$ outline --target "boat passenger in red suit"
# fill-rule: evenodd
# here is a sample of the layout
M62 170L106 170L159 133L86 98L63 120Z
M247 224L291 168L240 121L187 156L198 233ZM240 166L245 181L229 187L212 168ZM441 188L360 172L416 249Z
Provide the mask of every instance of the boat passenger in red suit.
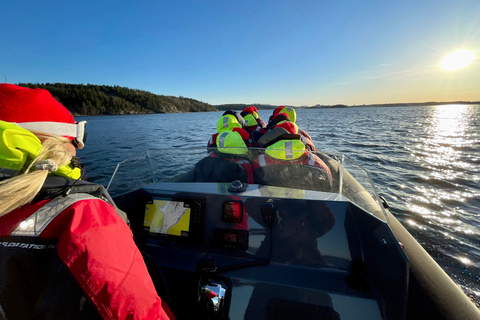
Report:
M259 144L265 148L265 153L258 156L253 162L254 180L258 184L314 190L330 191L332 185L333 179L330 169L316 154L308 151L299 134L296 133L296 126L289 120L279 124L260 139Z
M243 118L244 118L245 122L245 126L244 128L249 131L257 131L263 133L261 134L266 133L266 124L259 116L257 108L255 106L251 106L246 108L240 113Z
M269 119L267 126L267 130L269 131L276 127L280 123L284 121L290 121L296 124L296 112L294 108L290 107L280 106L275 109ZM307 147L311 151L315 151L316 149L312 139L306 131L302 129L298 129L297 125L297 133L302 136L302 140Z
M173 315L158 295L143 259L133 240L131 230L102 186L81 181L81 170L72 160L77 148L84 148L85 122L77 123L67 109L54 99L47 90L23 88L12 84L0 84L0 293L0 318L13 319L138 319L174 319Z
M259 116L257 108L253 106L251 106L245 109L239 114L243 117L245 124L243 128L249 133L253 141L254 141L253 145L248 146L259 147L257 142L267 131L266 124Z
M258 147L258 145L251 134L251 133L244 129L243 127L245 123L243 118L236 112L232 111L226 111L219 119L217 122L217 133L213 134L207 143L207 147L210 148L217 147L217 138L221 133L228 132L237 132L241 136L245 143L247 147Z
M253 183L253 174L251 160L247 147L257 147L258 145L253 140L249 132L243 129L244 119L236 112L227 110L217 122L217 133L213 135L208 141L207 146L209 153L207 157L201 160L195 165L193 181L202 182L230 182L237 180L248 183Z

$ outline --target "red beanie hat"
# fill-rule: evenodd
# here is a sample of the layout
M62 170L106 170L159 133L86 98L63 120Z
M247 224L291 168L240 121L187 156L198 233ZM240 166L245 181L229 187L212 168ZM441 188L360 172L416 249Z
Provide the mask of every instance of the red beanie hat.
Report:
M253 115L255 111L256 112L259 111L255 108L257 107L251 106L246 108L241 112L244 113L249 113Z
M292 122L286 121L288 122L284 122L274 127L279 127L283 128L288 131L288 132L292 134L297 134L295 126Z
M0 83L0 120L8 122L35 122L44 121L70 123L75 123L74 118L66 108L61 104L45 89L33 89L22 87L12 84Z
M273 116L277 115L284 107L285 109L285 106L280 106L276 108L273 113Z

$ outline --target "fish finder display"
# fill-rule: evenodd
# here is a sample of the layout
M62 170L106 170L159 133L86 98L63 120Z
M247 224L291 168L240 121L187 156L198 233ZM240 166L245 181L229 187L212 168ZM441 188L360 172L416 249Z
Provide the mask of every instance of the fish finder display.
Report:
M179 201L168 199L152 199L146 206L144 224L145 229L149 228L149 232L159 234L178 236L186 237L189 235L190 227L190 222L192 210L192 204L188 201Z

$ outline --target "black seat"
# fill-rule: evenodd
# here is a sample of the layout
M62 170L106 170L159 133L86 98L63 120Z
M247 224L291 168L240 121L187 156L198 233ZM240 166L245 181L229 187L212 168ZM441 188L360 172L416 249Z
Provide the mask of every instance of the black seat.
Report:
M285 163L268 165L257 168L254 171L254 177L255 183L265 185L291 188L322 191L331 191L332 185L327 172L322 168L306 165L293 161L285 161Z
M194 171L194 182L232 182L236 180L246 183L250 183L253 181L252 170L252 164L248 157L230 154L226 154L216 151L214 151L208 156L199 161L195 166Z

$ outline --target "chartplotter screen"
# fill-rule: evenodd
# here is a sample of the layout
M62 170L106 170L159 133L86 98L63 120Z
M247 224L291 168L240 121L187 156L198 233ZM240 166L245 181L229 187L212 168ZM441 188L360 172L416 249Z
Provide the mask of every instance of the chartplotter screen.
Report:
M178 236L188 236L190 229L190 223L192 207L192 203L189 201L184 201L154 198L151 202L146 204L145 216L144 221L144 227L149 227L149 232L159 234Z

